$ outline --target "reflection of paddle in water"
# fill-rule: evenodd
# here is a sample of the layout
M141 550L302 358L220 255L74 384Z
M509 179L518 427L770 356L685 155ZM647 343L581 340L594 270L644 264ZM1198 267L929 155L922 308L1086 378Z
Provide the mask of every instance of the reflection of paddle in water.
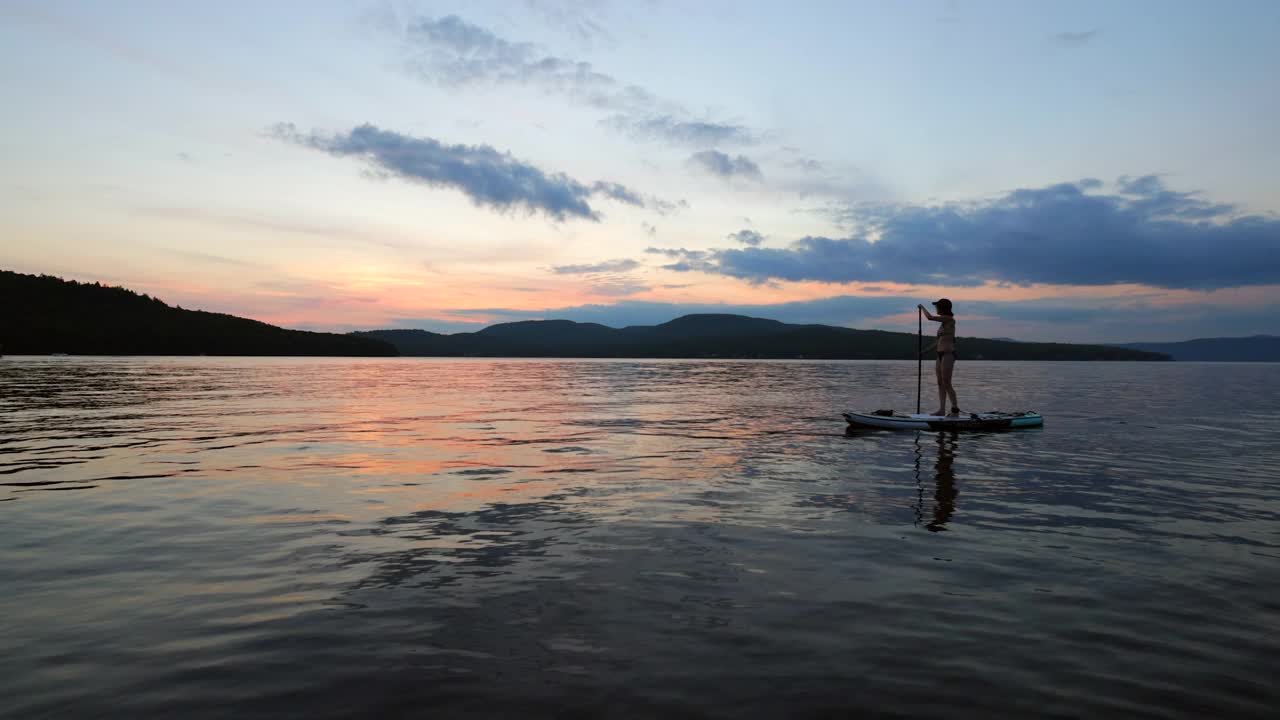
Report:
M958 441L958 432L941 432L936 435L938 451L934 465L934 502L931 520L925 524L926 529L934 532L946 530L945 526L954 513L956 497L958 496L953 468L954 454ZM915 439L915 474L918 491L918 499L915 510L916 524L925 523L924 504L924 487L921 470L923 455L919 431Z

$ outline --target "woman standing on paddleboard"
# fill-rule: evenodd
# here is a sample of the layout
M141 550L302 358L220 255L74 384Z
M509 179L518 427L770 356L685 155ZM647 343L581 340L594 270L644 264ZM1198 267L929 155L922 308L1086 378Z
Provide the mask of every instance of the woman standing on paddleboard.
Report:
M940 397L940 409L933 414L939 416L958 417L961 413L952 383L952 376L956 359L956 326L951 300L944 298L932 303L935 307L938 315L931 314L922 304L917 306L929 320L941 323L937 332L937 338L934 344L926 350L936 349L937 358L935 367ZM946 411L948 397L952 405L950 415Z

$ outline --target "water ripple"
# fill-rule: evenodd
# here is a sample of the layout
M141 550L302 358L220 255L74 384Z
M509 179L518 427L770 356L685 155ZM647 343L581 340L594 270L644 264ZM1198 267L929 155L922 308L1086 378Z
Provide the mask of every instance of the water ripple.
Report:
M916 390L912 363L841 362L17 358L0 365L0 717L417 717L427 708L448 716L601 716L780 717L849 715L1268 717L1280 701L1270 672L1280 639L1280 445L1274 442L1280 367L1177 364L963 363L956 378L968 407L1038 409L1049 418L1043 430L1002 433L845 433L838 413L851 408L904 407Z

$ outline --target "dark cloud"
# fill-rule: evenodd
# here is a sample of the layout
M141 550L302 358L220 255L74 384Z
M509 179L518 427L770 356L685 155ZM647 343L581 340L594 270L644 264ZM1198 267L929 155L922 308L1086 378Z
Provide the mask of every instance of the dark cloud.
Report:
M1089 323L1104 319L1110 315L1124 312L1118 308L1095 304L1071 304L1058 301L993 302L989 301L971 301L957 303L956 310L962 310L966 314L992 317L1007 321L1040 323L1054 325Z
M1127 195L1149 196L1163 191L1162 181L1155 175L1148 175L1135 178L1128 176L1122 176L1116 182L1119 193ZM1102 183L1098 181L1094 181L1098 184L1093 187L1100 187Z
M552 272L559 274L617 273L630 271L641 267L641 263L632 259L619 259L592 264L583 264L556 266L552 266Z
M688 162L693 166L723 178L743 177L755 180L760 180L762 176L759 166L744 155L739 155L732 157L716 150L699 151L690 156Z
M858 209L859 232L848 238L804 237L785 249L749 247L696 252L658 250L676 261L667 269L715 273L752 281L894 282L962 286L1001 281L1021 285L1037 283L1091 286L1132 283L1168 288L1205 289L1280 283L1280 217L1240 215L1234 206L1207 202L1197 194L1170 191L1154 176L1120 180L1118 194L1092 194L1085 191L1093 182L1060 184L1036 189L1020 189L990 201L936 206L870 206Z
M1167 190L1158 176L1148 175L1135 178L1125 176L1116 181L1120 195L1132 196L1129 201L1132 208L1140 212L1156 217L1174 217L1186 220L1210 220L1227 217L1234 213L1235 208L1228 204L1210 204L1198 198L1198 193L1183 193Z
M744 229L737 232L728 234L728 239L750 246L759 246L765 239L763 235L755 231L748 229Z
M602 125L623 133L636 140L660 140L675 144L699 146L711 146L721 144L754 144L760 140L755 133L742 125L702 121L680 120L668 115L642 117L614 114L601 121Z
M1050 40L1055 44L1066 47L1081 47L1090 43L1099 34L1100 30L1095 29L1083 32L1063 32L1052 35Z
M338 156L357 156L369 163L375 177L392 176L433 186L456 188L478 205L504 210L521 207L531 211L540 211L558 220L574 217L597 221L600 215L587 202L592 195L602 195L628 204L644 205L636 193L616 183L598 182L586 185L561 173L548 173L489 146L446 145L434 139L408 136L364 124L346 133L330 135L300 133L292 123L280 123L269 131L270 136Z

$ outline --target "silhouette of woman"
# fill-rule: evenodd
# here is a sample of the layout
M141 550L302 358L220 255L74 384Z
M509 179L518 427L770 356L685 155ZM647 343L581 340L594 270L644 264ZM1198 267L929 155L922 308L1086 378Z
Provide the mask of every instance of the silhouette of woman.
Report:
M933 414L939 416L958 417L961 412L952 383L952 378L956 357L956 323L950 299L943 298L932 303L938 312L937 316L931 313L921 305L917 305L929 320L941 323L937 332L937 340L924 351L935 350L937 358L935 368L940 398L940 408ZM948 415L946 410L948 398L951 403L951 411Z

